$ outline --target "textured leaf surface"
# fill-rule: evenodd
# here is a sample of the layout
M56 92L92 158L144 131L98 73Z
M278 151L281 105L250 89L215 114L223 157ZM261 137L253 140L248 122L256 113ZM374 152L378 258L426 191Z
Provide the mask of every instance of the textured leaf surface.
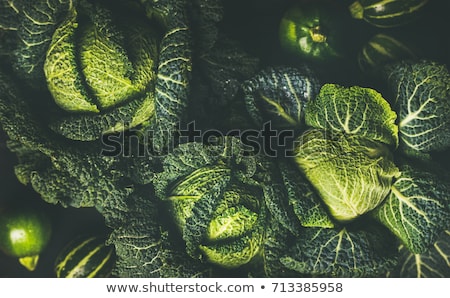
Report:
M401 174L392 185L392 190L384 203L378 208L374 212L375 217L395 234L402 241L406 248L416 254L425 253L436 240L438 236L450 223L450 214L445 203L449 201L450 189L448 182L443 181L436 175L429 172L425 169L417 168L406 164L399 167Z
M1 10L0 19L0 29L3 30L17 30L19 26L19 16L18 16L21 10L22 2L23 1L17 0L1 0L0 3L0 12Z
M271 68L263 71L252 78L244 82L242 87L244 92L246 106L249 113L256 125L260 127L267 121L272 121L273 125L278 128L299 128L304 122L304 110L306 103L316 97L320 88L318 80L310 69L306 66L298 69L285 67Z
M70 15L55 32L46 60L44 68L49 89L56 103L63 109L74 113L60 117L51 124L53 130L70 139L86 141L96 140L104 134L122 131L150 121L155 112L154 80L156 79L156 68L158 60L158 38L156 33L140 20L127 20L127 26L121 26L113 16L112 12L99 6L80 7L79 12L73 9Z
M126 102L126 103L115 108L99 114L84 114L70 115L53 121L50 126L52 130L72 140L89 141L97 140L104 134L115 132L120 132L124 130L138 125L151 120L154 113L153 93L149 92L144 96L140 98Z
M384 144L354 135L341 134L337 135L327 135L327 131L311 130L301 136L296 151L295 159L300 169L305 175L329 208L331 214L335 219L344 221L353 219L377 207L389 193L393 178L398 174L398 169L392 161L392 155Z
M400 136L401 147L403 151L411 154L426 153L436 150L442 150L450 147L450 121L448 115L450 112L450 74L445 66L431 61L426 61L414 62L404 61L390 66L387 71L387 78L392 94L392 103L398 114L399 138Z
M156 10L161 9L168 12L162 16L166 25L166 31L160 43L159 62L157 72L157 78L155 88L155 105L156 117L151 128L154 132L153 147L158 151L162 150L169 145L177 127L186 109L188 102L189 86L190 76L192 68L192 59L191 55L192 47L192 37L188 24L186 8L186 1L182 0L178 0L171 3L164 1L158 1L162 3L156 3ZM167 4L165 8L162 7Z
M103 213L112 228L114 229L108 242L114 245L116 249L117 261L113 274L118 277L127 277L131 278L142 277L163 277L167 278L182 277L206 277L210 276L211 272L209 268L186 255L183 249L178 249L183 246L175 242L169 237L169 233L160 226L162 219L162 215L158 206L154 198L149 197L150 193L143 190L134 194L127 200L127 213L121 216L114 210L116 206L112 206Z
M281 260L283 265L302 274L308 274L314 276L349 277L379 277L393 268L396 263L396 248L393 239L384 231L376 228L369 230L351 231L344 228L340 229L311 228L303 230L304 232L294 245Z
M163 171L156 174L153 179L157 196L168 203L172 216L178 227L186 244L187 253L195 259L207 260L226 268L233 268L248 263L258 252L262 243L264 234L265 213L261 189L257 186L258 172L255 168L257 157L243 156L243 145L235 138L226 138L222 145L206 145L198 143L188 143L178 146L163 162Z
M75 35L77 29L79 25L77 21L77 11L73 9L65 21L56 29L46 55L44 67L45 76L47 81L48 88L57 104L63 109L69 111L92 112L100 112L94 101L88 93L83 84L84 78L77 65L78 59L76 55L77 51Z
M264 192L265 202L273 222L277 222L284 228L294 235L298 235L303 227L334 227L334 224L326 210L326 206L318 195L316 191L295 165L290 163L290 161L279 160L270 167L271 182L262 186Z
M295 169L286 164L280 164L280 168L281 174L287 194L289 203L292 208L295 215L303 227L315 227L332 228L334 227L334 223L328 214L322 201L313 187L305 177Z
M352 135L358 135L393 146L398 146L398 128L395 122L396 118L396 114L391 108L388 102L383 98L381 94L374 90L369 88L357 87L358 86L348 88L334 84L326 84L321 88L318 97L308 103L305 110L305 120L307 125L315 128L340 132Z
M272 277L276 278L285 277L299 277L303 275L293 270L286 268L281 261L289 247L292 245L296 238L293 234L292 234L277 221L269 221L265 234L265 238L260 262L262 263L262 272L255 272L256 277Z
M73 0L36 0L22 4L19 16L19 25L17 33L19 42L16 50L14 54L13 64L18 74L23 78L27 80L29 84L34 85L44 84L45 80L44 77L43 68L46 52L51 42L53 33L63 19L65 19L67 13L72 10L74 5Z
M437 240L427 252L420 254L411 253L411 251L404 246L400 246L400 252L399 263L395 270L388 276L406 278L450 278L450 230L446 230L442 232Z

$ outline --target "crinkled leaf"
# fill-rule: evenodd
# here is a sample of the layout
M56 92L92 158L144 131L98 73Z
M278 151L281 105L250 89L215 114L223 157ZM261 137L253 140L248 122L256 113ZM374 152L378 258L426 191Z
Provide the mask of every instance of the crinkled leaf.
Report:
M188 103L189 86L190 76L192 68L192 61L191 52L192 48L191 33L188 24L185 0L179 0L172 3L167 3L167 1L160 1L155 4L160 9L164 10L161 5L167 4L168 15L162 15L166 26L166 31L160 43L159 62L157 72L157 78L155 88L155 110L156 116L151 127L154 133L153 142L153 146L156 151L161 151L171 145L172 138L185 111Z
M154 119L155 116L151 117L154 113L153 93L149 92L141 97L134 100L129 101L124 104L103 113L95 114L84 114L70 115L53 121L50 126L52 130L69 139L83 141L90 141L97 140L105 134L122 131Z
M322 201L310 184L298 169L287 161L279 160L270 167L270 182L264 183L262 187L264 193L265 203L270 214L273 222L278 222L281 226L289 231L293 235L298 235L302 227L333 227L334 224L330 218Z
M209 262L218 264L226 268L236 268L250 262L259 252L265 237L265 219L264 212L260 212L259 214L254 213L255 220L243 222L245 230L245 233L236 237L229 237L226 242L222 243L219 241L215 243L200 244L200 249Z
M14 82L0 74L0 118L2 122L2 127L9 137L10 149L17 153L19 158L19 163L15 168L20 181L30 184L41 195L43 199L51 203L59 203L65 206L84 207L95 207L99 209L110 204L115 205L119 208L124 205L122 201L132 192L126 173L127 164L119 161L118 157L101 156L102 148L101 143L93 143L89 146L85 146L59 138L36 119Z
M53 33L65 17L67 13L73 9L75 4L73 0L38 0L34 1L28 1L22 5L19 15L18 40L17 48L14 53L13 63L17 72L22 78L26 79L29 84L34 85L45 82L43 70L43 66L47 50L51 42Z
M420 254L411 253L409 249L402 245L400 248L399 264L389 275L389 277L414 278L450 278L450 230L445 230L434 243L427 252Z
M183 277L208 277L211 273L211 269L189 257L181 246L170 237L170 233L161 226L163 216L158 205L148 189L144 188L131 196L126 201L128 210L126 214L122 214L115 211L115 206L111 206L109 209L102 212L113 231L110 236L108 243L113 244L116 250L117 260L113 275L119 277L162 277L166 278Z
M425 153L436 150L442 150L450 147L450 121L448 116L450 112L450 75L445 65L430 61L421 61L417 62L409 61L403 61L387 67L387 78L392 96L392 103L398 114L399 137L402 151L414 155Z
M259 175L259 171L264 171L263 167L257 168L258 158L254 156L244 156L243 146L237 138L224 138L223 144L209 145L197 143L188 143L182 144L173 150L162 162L162 172L156 173L152 180L154 184L157 197L168 203L171 214L180 231L185 242L187 252L192 258L208 261L225 268L232 268L240 266L250 261L258 252L263 240L265 215L262 193L258 183L263 175Z
M305 110L305 120L307 125L315 128L361 136L393 146L398 146L398 128L395 122L396 118L396 114L391 108L388 102L384 99L380 93L373 89L354 86L349 88L334 84L326 84L321 87L318 97L308 103Z
M297 272L289 269L284 266L280 259L284 256L289 247L292 245L296 238L293 234L292 234L277 221L269 221L266 230L263 248L258 264L261 264L261 268L257 267L260 271L252 273L258 277L269 277L273 278L290 277L298 277L302 275Z
M364 230L352 231L345 228L339 229L313 228L305 229L294 245L289 249L281 259L282 264L289 269L294 270L302 274L308 274L312 276L343 277L380 277L395 266L397 253L395 241L390 234L378 227L374 227L368 231Z
M438 236L450 223L450 214L446 204L449 199L450 188L448 183L440 179L440 177L424 169L406 164L400 165L400 175L393 184L390 194L379 208L374 211L374 216L378 220L395 234L403 243L407 249L416 254L425 253L436 240Z
M244 82L242 86L244 93L246 106L252 120L260 127L267 121L272 121L274 127L279 128L300 128L304 122L304 110L306 103L317 96L320 86L318 80L313 72L306 65L298 68L284 67L275 67L264 70L252 78Z
M300 228L300 224L296 219L293 211L289 204L288 198L282 182L272 178L271 184L264 184L262 187L264 194L265 204L269 212L273 222L277 222L279 224L284 228L294 235L298 234Z
M307 227L315 227L332 228L334 227L334 223L328 214L322 201L315 190L306 178L298 170L293 168L290 164L280 162L279 165L284 187L285 187L289 203L296 217L302 226Z
M23 4L21 0L1 0L0 3L0 30L17 30L19 26L19 14L22 8Z
M398 169L393 162L392 155L385 144L356 135L340 134L328 135L326 131L310 130L305 133L298 139L295 160L302 171L328 207L332 216L338 220L344 221L351 220L377 207L389 193L394 178L398 173Z
M99 111L94 99L90 97L83 83L84 78L77 64L78 59L76 55L78 51L76 49L76 31L79 26L77 19L77 11L72 9L62 24L57 28L52 36L48 51L46 51L46 56L44 66L44 71L48 88L51 93L55 103L63 109L68 111L95 112Z
M214 45L218 39L218 25L223 17L223 8L222 1L218 0L196 0L192 1L188 1L188 7L192 26L194 29L193 31L195 43L195 48L199 51L201 55L208 53Z
M214 104L225 104L236 95L240 87L242 81L251 77L257 71L259 64L259 60L245 52L237 42L225 37L221 37L210 51L205 52L201 57L199 63L202 73L209 81L209 88L211 88L215 98L219 98L222 102Z

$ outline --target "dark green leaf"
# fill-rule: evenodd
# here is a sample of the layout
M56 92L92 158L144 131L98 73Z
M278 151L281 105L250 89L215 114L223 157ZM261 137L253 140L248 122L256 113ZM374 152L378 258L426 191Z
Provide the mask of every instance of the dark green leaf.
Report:
M402 151L412 155L438 150L442 150L450 146L450 121L448 116L450 112L450 75L445 65L430 61L421 61L417 62L407 61L403 61L387 67L387 78L392 96L392 104L398 115L399 137Z
M248 112L254 123L260 127L267 121L272 121L274 127L279 128L301 128L304 122L304 109L308 101L314 99L318 93L320 88L319 82L312 71L308 67L304 66L300 68L278 67L270 68L263 71L252 78L244 82L242 87L245 95L245 101Z
M414 278L450 278L450 231L447 230L442 232L437 240L427 252L420 254L411 253L411 251L404 246L400 246L400 251L399 264L389 275L389 277Z
M395 266L397 253L394 239L385 231L376 226L369 230L350 231L345 228L339 229L311 228L305 229L301 236L297 240L294 246L288 250L284 257L281 258L281 262L289 269L294 270L302 274L308 274L314 276L343 277L380 277Z

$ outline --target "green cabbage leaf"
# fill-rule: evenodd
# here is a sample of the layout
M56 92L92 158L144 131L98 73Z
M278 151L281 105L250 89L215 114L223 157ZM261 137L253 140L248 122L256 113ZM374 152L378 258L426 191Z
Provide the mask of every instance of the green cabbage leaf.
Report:
M397 278L448 278L450 275L450 231L447 229L441 233L430 249L425 252L420 254L412 253L406 246L402 245L399 248L399 255L400 253L398 264L395 269L390 272L387 276Z
M337 134L331 135L321 130L310 130L299 137L296 147L295 161L328 207L332 216L339 221L350 221L377 207L385 198L389 194L393 179L399 172L393 161L392 155L386 145L357 135Z
M398 121L400 144L401 150L407 154L412 155L426 154L435 151L443 150L450 147L450 121L448 115L450 111L450 75L445 65L440 64L432 61L423 60L418 62L404 61L388 66L386 72L386 76L390 89L391 95L391 103L398 116Z
M395 242L387 231L379 227L374 227L368 230L358 230L354 231L346 228L335 229L319 228L310 228L305 230L295 243L280 260L283 265L287 268L302 274L307 274L318 277L322 276L335 277L379 277L387 270L391 269L397 264L396 257L396 249Z
M358 135L396 147L398 144L398 128L395 122L397 116L388 103L381 94L373 89L355 86L350 88L334 84L326 84L322 86L317 97L306 105L305 114L305 120L307 125L312 127L350 135Z
M400 175L393 184L390 193L383 204L374 211L374 217L388 228L400 239L405 247L415 254L421 254L427 252L440 234L450 223L450 212L446 204L450 198L450 186L448 182L441 179L438 175L433 173L426 169L406 164L400 165Z

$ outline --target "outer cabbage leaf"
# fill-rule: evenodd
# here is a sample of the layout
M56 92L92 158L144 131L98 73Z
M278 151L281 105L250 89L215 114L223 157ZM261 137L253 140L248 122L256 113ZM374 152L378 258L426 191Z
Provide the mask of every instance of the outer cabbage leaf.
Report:
M407 61L403 61L387 67L387 78L392 96L392 103L394 108L398 114L398 120L400 144L401 150L408 154L415 155L437 150L442 150L450 146L450 121L448 116L450 112L450 74L445 66L431 61L421 61L417 62Z
M396 264L397 251L396 246L396 242L389 233L379 227L374 226L371 230L364 230L352 231L345 228L339 229L311 228L305 229L301 236L297 238L296 242L285 254L280 260L285 267L303 274L307 274L311 276L344 277L379 277L393 268Z
M436 240L439 235L450 223L450 212L446 205L449 199L450 189L448 182L440 179L438 175L430 172L425 169L406 164L402 164L400 168L401 175L396 180L393 184L391 191L385 202L376 209L373 214L377 220L378 220L395 234L412 253L418 254L425 253Z
M242 81L250 78L257 71L259 64L259 60L245 52L237 42L225 36L220 36L212 49L203 53L200 58L199 65L204 76L209 80L207 88L211 88L215 98L208 100L219 101L218 103L214 102L210 104L218 104L222 107L227 104L238 92Z
M358 135L396 147L398 144L398 128L395 122L397 116L388 103L379 92L369 88L365 88L356 86L348 88L334 84L325 84L322 87L318 96L307 104L305 111L305 120L307 125L315 128L334 131L354 135Z
M310 130L303 134L298 140L296 151L295 161L328 207L331 214L335 219L342 221L351 220L377 207L389 193L393 180L398 174L398 169L393 162L391 153L384 144L360 136L343 134L327 135L327 132L319 130Z
M245 102L249 115L257 126L260 127L267 121L272 121L274 127L279 128L301 128L304 123L304 110L306 103L316 97L320 87L319 82L312 70L305 66L297 68L283 67L275 67L264 70L252 78L244 82L242 86L245 98Z
M189 85L192 67L192 33L189 24L187 10L186 12L187 1L183 0L167 1L151 1L141 0L145 8L151 15L156 12L158 17L165 26L165 32L160 43L159 62L157 70L157 77L155 85L155 118L150 128L153 132L152 145L157 152L161 152L169 146L170 146L175 132L188 104Z
M286 229L277 221L270 221L267 226L263 249L259 257L255 263L261 266L256 266L257 271L252 272L252 275L259 277L272 277L276 278L287 277L300 277L302 275L295 271L289 269L284 266L280 260L285 254L288 249L297 238Z
M274 220L278 221L282 226L290 231L293 235L297 235L301 230L301 226L306 227L319 227L330 228L334 227L334 223L328 214L325 206L315 190L306 178L295 166L284 160L279 160L270 171L271 173L271 182L264 185L263 189L265 193L266 205Z
M127 210L126 214L116 211L114 205L102 212L113 231L108 241L115 246L117 259L113 274L114 276L134 278L139 277L162 277L166 278L185 277L209 277L211 274L211 269L203 264L195 261L187 256L182 244L175 241L173 235L171 238L169 231L165 229L161 225L165 213L161 211L158 201L153 198L149 197L150 189L144 188L136 192L127 199Z
M418 254L411 253L409 249L402 245L399 247L400 252L399 263L395 270L389 273L388 277L415 278L450 278L450 230L445 230L433 245L426 253Z
M45 82L43 68L46 52L50 44L53 33L59 24L73 7L76 1L70 0L38 0L34 1L22 1L10 2L17 4L16 8L19 12L17 17L19 24L17 31L18 41L13 60L14 67L19 76L25 79L28 84L36 86L44 86Z
M130 181L122 170L128 168L116 157L100 156L102 148L101 143L94 143L86 147L76 143L61 139L47 129L45 125L38 121L15 83L9 78L0 73L0 116L2 127L9 137L8 145L17 155L20 163L14 168L19 180L24 183L29 183L48 203L60 203L64 206L85 207L101 207L108 204L123 206L122 200L130 194L132 187L127 187Z

